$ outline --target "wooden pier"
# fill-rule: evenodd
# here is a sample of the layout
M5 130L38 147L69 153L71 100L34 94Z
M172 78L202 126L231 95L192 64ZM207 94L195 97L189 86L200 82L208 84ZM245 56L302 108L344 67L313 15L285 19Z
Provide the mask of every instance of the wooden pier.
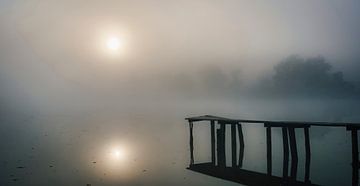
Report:
M311 152L309 131L312 126L325 127L341 127L351 132L352 140L352 186L359 186L359 166L358 143L358 131L360 128L360 123L342 123L320 122L305 122L283 121L272 121L254 120L232 119L208 115L186 118L189 123L190 140L190 164L188 169L197 172L211 176L235 182L246 185L262 186L267 185L271 186L280 185L317 185L310 182L310 178ZM242 169L244 158L245 143L242 126L243 123L250 124L261 124L265 127L266 143L267 173L262 173ZM210 125L211 142L211 162L205 163L200 163L196 164L194 159L193 130L194 123L207 120ZM277 177L272 174L272 128L281 128L282 132L283 150L283 172L282 177ZM298 154L295 130L303 130L304 134L305 156L305 174L303 181L297 180L298 166ZM226 126L231 125L231 166L226 166L226 153L225 148L226 140ZM289 168L289 157L291 157L291 163Z

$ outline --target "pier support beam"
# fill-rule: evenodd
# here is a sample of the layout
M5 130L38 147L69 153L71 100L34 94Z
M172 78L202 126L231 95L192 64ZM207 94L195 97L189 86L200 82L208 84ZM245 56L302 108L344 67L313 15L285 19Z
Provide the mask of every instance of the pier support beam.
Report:
M360 128L360 127L351 125L346 127L347 130L351 131L352 147L352 185L354 186L358 186L359 184L359 159L358 142L358 131Z
M216 152L215 145L215 121L212 120L211 123L211 129L210 127L211 133L210 131L211 135L211 161L214 166L215 166L216 162L216 155L215 150Z
M290 127L288 128L289 132L290 145L291 153L291 170L290 175L291 179L295 181L297 176L298 157L297 148L295 130L293 127Z
M225 123L220 123L220 129L217 129L217 146L218 162L218 166L221 168L225 168L226 166L226 162L225 145L225 132L226 127Z
M267 173L269 176L272 175L272 149L271 132L271 127L267 126L269 127L266 127L266 136L267 152Z
M305 146L305 183L310 183L310 171L311 155L310 142L309 131L309 127L305 127L304 130Z
M232 166L233 168L237 167L237 145L236 140L237 142L236 137L236 124L231 124L231 138L232 154Z
M358 185L359 181L358 182L359 172L359 166L358 143L358 133L357 129L353 129L351 130L352 138L352 158L353 176L353 185Z
M191 167L194 163L194 155L193 150L194 152L193 139L193 122L189 122L189 128L190 138L189 142L190 148L190 165Z
M282 127L283 146L283 178L286 179L287 179L288 175L289 161L289 147L288 136L288 132L286 127Z
M244 149L245 145L244 142L244 138L242 129L242 125L240 123L237 125L238 129L239 143L239 156L238 167L240 167L240 169L243 165L244 153Z

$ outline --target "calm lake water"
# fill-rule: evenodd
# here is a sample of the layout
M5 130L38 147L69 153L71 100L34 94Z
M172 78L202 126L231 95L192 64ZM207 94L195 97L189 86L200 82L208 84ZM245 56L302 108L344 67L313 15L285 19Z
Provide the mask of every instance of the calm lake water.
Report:
M199 174L185 169L189 165L188 127L184 117L206 114L211 114L229 117L255 119L294 119L323 120L328 117L327 121L333 121L338 118L336 110L348 107L349 103L335 103L331 105L308 106L313 103L300 101L287 104L276 102L266 102L265 107L263 102L242 103L234 102L200 102L149 104L142 106L124 109L120 108L76 114L68 113L59 114L47 113L27 114L15 113L2 117L0 128L0 185L161 185L239 185L234 183ZM312 152L311 179L313 183L324 185L351 185L351 137L349 132L342 128L327 128L313 127L310 131ZM244 124L245 147L244 168L266 173L265 129L260 125ZM206 125L196 125L194 129L195 137L195 161L202 162L210 160L210 153L209 132ZM281 130L273 129L273 174L280 176L282 172L282 151ZM299 162L298 179L304 179L304 150L303 131L297 131L299 155ZM344 115L343 120L357 120L354 115ZM295 114L301 111L301 115Z

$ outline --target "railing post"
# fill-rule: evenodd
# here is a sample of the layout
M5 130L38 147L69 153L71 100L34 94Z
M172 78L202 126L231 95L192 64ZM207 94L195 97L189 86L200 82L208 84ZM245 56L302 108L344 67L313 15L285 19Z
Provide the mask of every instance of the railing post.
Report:
M212 163L215 167L216 162L215 164L216 158L215 150L216 152L215 147L215 122L213 119L211 122L211 129L210 127L211 131L211 155Z
M239 159L238 166L241 168L243 166L244 152L244 146L245 148L244 142L244 138L242 129L242 125L240 123L236 126L238 127L239 143Z
M272 142L271 137L272 139L271 134L271 126L267 126L266 129L266 136L267 152L267 173L270 177L272 174Z
M310 142L309 131L309 127L304 127L305 146L305 157L306 155L305 160L305 183L310 183L310 171L311 155Z
M358 186L359 182L358 180L359 178L359 166L358 143L358 132L356 128L352 128L351 130L352 138L352 158L353 176L353 185L356 186L354 185Z
M289 147L288 136L288 132L286 127L282 127L283 146L283 178L287 179L288 175L289 161Z
M225 130L226 128L225 123L221 123L220 121L220 129L217 129L217 146L218 162L218 166L222 168L225 168L226 166L226 162L225 145Z
M291 171L290 176L291 174L291 179L295 181L297 176L298 157L297 150L296 138L295 133L295 129L292 127L290 127L288 128L289 132L290 145L291 153Z
M233 168L237 167L237 145L236 140L237 142L236 137L236 124L231 124L231 137L232 153L232 166Z
M191 167L194 163L194 155L193 150L194 152L193 139L193 122L191 121L189 121L189 126L190 140L189 139L190 147L190 165Z

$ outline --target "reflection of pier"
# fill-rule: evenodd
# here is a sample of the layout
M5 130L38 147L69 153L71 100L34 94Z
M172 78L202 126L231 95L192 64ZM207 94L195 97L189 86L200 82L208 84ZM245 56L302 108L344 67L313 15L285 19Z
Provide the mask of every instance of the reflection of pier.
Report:
M352 135L352 149L353 185L357 186L359 182L358 180L359 168L358 145L358 136L357 132L360 128L360 124L352 123L305 122L277 121L244 120L238 119L231 119L206 115L204 116L185 118L189 121L190 133L190 165L188 169L201 173L215 177L247 185L313 185L310 180L310 170L311 154L309 130L311 126L328 127L343 127L350 131ZM242 123L257 124L263 124L266 129L267 166L267 174L242 169L245 145L242 127ZM200 121L208 121L210 125L211 143L211 162L196 164L194 160L193 131L193 124ZM272 176L272 138L271 136L273 127L278 127L282 129L283 149L283 173L282 177ZM303 181L297 180L298 160L298 154L295 130L303 130L305 139L304 143L305 147L305 176ZM226 153L225 146L226 142L225 138L227 125L231 125L231 167L226 166ZM290 171L289 176L289 154L291 158Z

